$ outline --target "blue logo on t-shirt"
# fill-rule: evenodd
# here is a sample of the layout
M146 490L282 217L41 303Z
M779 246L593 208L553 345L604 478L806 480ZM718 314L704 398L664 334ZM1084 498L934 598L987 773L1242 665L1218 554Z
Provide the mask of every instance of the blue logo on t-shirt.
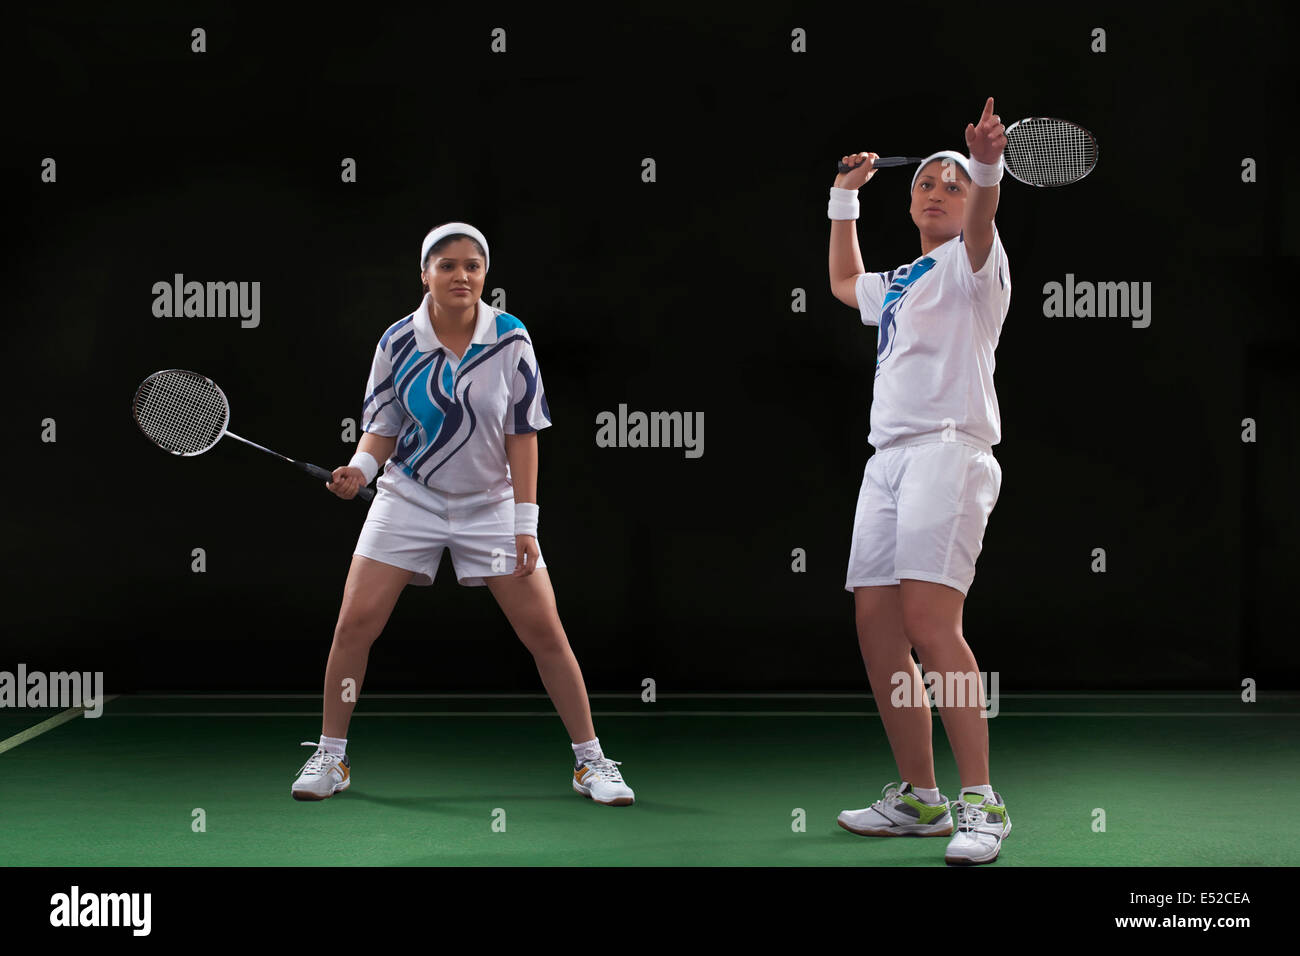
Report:
M876 369L876 377L880 374L881 363L891 354L896 332L896 313L909 287L936 265L936 261L927 255L909 266L904 266L890 274L891 280L883 300L878 340L878 359Z

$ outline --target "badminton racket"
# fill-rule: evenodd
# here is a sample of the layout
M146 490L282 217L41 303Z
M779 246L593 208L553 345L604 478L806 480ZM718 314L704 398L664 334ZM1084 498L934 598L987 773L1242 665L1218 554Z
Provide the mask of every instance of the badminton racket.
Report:
M1083 179L1095 168L1100 150L1092 133L1077 124L1061 119L1045 117L1033 117L1016 121L1005 129L1006 143L1003 154L1003 167L1014 178L1026 184L1041 187L1069 185ZM921 163L925 158L895 156L880 158L873 162L873 169ZM851 166L837 160L837 172L846 173L860 165L864 160Z
M331 472L312 464L296 461L228 431L230 408L223 390L209 378L196 372L178 369L170 369L152 373L136 389L132 409L134 420L146 437L162 449L176 455L192 457L210 450L223 437L228 436L288 463L311 476L330 482L333 477ZM374 490L362 487L355 496L367 501L373 498Z

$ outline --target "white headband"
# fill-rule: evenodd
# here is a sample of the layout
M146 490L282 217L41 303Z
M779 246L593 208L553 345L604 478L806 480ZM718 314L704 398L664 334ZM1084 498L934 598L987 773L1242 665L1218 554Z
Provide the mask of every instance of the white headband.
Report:
M463 234L470 236L479 242L484 252L484 273L488 268L488 243L482 233L473 226L463 222L451 222L438 227L428 233L423 241L420 262L422 271L431 247L443 238L450 235Z
M958 152L951 150L944 150L933 154L925 159L919 166L912 179L911 186L909 192L915 189L916 182L925 166L932 161L938 159L951 159L970 177L970 171L967 157Z

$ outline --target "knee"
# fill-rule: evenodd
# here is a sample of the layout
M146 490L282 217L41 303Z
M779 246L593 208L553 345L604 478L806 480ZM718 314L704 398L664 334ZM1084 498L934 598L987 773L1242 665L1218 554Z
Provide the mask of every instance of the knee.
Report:
M874 617L867 615L858 615L857 628L859 645L862 656L870 671L873 666L884 667L896 667L905 659L910 659L910 646L906 637L897 621L891 622L883 617Z
M904 616L904 628L908 641L915 649L923 661L929 656L943 652L960 644L962 640L961 630L943 622L934 620L923 615L910 617Z
M521 639L535 658L542 657L548 657L567 653L569 649L567 639L561 630L542 627L534 630L527 634L520 634Z
M569 650L567 637L557 618L546 616L525 623L517 629L517 636L535 658L565 653Z
M340 616L335 628L334 639L335 645L351 651L368 649L378 636L383 624L372 616L361 614L345 614Z

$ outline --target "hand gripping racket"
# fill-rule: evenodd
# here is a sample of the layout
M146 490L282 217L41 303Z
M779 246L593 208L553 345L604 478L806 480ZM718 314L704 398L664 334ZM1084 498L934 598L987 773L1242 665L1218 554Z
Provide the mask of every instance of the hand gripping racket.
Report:
M332 481L332 472L308 463L296 461L228 431L230 412L225 394L211 379L193 371L170 369L153 373L142 382L135 393L132 410L135 421L145 436L165 451L186 457L200 455L213 447L226 435L287 462L304 472L327 482ZM374 496L373 489L362 487L355 496L369 502Z
M880 157L873 164L873 169L921 163L925 157L914 157L894 156L892 157ZM847 165L837 160L837 173L844 173L848 172L862 164Z
M1099 151L1095 137L1087 130L1069 121L1054 118L1034 117L1016 121L1004 129L1007 140L1003 155L1004 168L1013 178L1030 185L1042 187L1068 185L1079 181L1095 168ZM883 157L873 162L873 168L921 163L925 158L902 157ZM837 172L846 173L861 163L850 166L837 161Z

